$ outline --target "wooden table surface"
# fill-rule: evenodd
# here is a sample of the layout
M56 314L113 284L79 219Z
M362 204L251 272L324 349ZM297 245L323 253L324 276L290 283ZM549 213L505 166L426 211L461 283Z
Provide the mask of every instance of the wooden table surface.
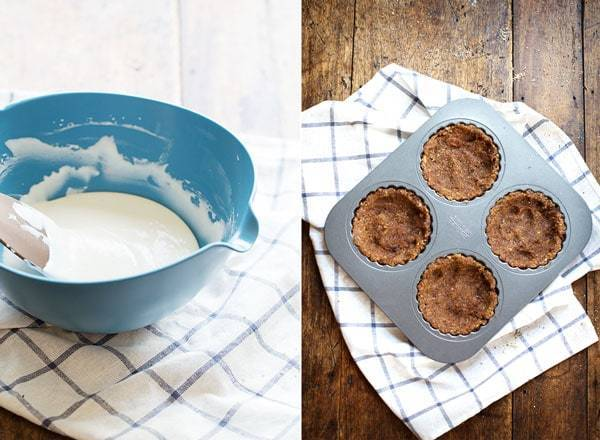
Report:
M600 0L578 1L494 0L445 0L423 1L397 0L303 0L303 109L327 99L343 99L363 85L381 67L393 62L500 101L523 101L556 122L571 138L584 156L594 175L600 176ZM318 273L305 223L303 229L303 436L307 439L401 439L414 437L377 396L352 360L336 324ZM448 439L480 438L493 439L600 439L600 347L596 344L531 381L461 425L444 437ZM596 328L600 331L600 274L591 274L575 283L576 296L586 309Z

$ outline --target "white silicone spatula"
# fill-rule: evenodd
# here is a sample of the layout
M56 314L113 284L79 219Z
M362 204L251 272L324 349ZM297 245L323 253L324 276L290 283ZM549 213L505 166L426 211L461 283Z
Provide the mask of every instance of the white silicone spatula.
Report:
M47 234L44 225L51 221L49 218L34 208L11 197L0 193L0 242L5 245L8 249L18 257L34 265L38 270L42 270L48 262L50 253Z

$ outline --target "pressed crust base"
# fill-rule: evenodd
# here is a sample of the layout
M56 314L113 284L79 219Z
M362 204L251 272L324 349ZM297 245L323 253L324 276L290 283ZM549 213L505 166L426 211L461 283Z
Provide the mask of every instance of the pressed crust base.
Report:
M523 269L540 267L553 260L561 249L566 235L566 226L563 214L558 206L547 196L540 192L529 190L518 190L510 193L498 200L490 211L486 221L486 232L488 242L494 254L511 266Z
M444 257L439 257L427 266L417 286L417 298L420 310L425 320L434 328L445 334L458 335L466 335L478 329L489 321L494 314L498 301L498 294L496 286L496 281L491 271L474 258L460 254L452 254Z
M448 126L439 130L425 143L421 160L421 167L424 178L429 186L440 195L451 200L461 201L470 200L483 194L492 187L498 176L500 168L500 158L498 149L492 138L479 128L473 125L460 123Z
M394 266L404 264L416 258L425 248L431 236L431 217L428 208L421 198L412 191L404 188L388 187L375 190L362 200L355 212L352 222L352 233L353 241L361 253L372 261L385 265Z

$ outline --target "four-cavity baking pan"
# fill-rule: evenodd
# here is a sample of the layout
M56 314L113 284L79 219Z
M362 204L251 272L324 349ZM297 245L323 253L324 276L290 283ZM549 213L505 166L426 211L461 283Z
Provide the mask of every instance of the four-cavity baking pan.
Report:
M590 238L592 226L591 215L584 201L526 142L506 121L487 104L480 100L465 99L452 102L441 109L334 206L325 223L325 239L330 253L339 264L405 334L420 351L434 360L453 363L467 359L477 352L519 311L553 281L582 250ZM426 266L436 258L453 253L470 255L487 266L496 278L498 291L498 303L493 316L484 326L465 336L454 336L437 331L422 317L417 300L417 285ZM557 256L546 265L533 269L514 268L503 262L490 250L485 233L486 218L490 209L499 198L517 189L531 189L546 194L559 206L565 218L567 230L562 249ZM431 239L423 252L415 259L403 265L387 266L371 261L358 250L352 239L352 220L359 203L371 192L382 187L403 187L413 191L425 201L433 218ZM456 202L445 199L428 186L421 173L420 161L424 143L441 128L456 123L472 124L484 130L496 143L500 156L500 172L494 185L481 196L469 201Z

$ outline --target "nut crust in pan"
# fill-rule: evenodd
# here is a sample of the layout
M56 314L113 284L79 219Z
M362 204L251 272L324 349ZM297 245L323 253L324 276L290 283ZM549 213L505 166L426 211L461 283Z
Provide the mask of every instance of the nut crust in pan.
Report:
M366 196L360 203L355 212L352 222L352 233L353 241L361 253L372 261L385 265L393 266L405 264L414 259L424 250L430 238L432 229L430 212L423 200L412 191L404 188L388 187L375 190Z
M486 230L487 240L494 254L511 266L523 269L541 267L554 259L561 249L566 236L566 225L564 217L560 209L552 199L540 192L529 190L519 190L510 193L498 200L491 209L486 221Z
M447 126L437 131L424 145L421 160L421 169L425 180L430 187L440 195L450 200L461 201L470 200L483 194L492 187L498 176L500 168L500 156L497 147L492 138L481 129L471 124L460 123Z
M417 286L417 297L419 308L425 320L434 328L445 334L458 335L467 335L485 325L494 314L498 301L498 294L496 286L496 281L491 271L478 261L472 257L459 254L453 254L437 258L427 266Z

